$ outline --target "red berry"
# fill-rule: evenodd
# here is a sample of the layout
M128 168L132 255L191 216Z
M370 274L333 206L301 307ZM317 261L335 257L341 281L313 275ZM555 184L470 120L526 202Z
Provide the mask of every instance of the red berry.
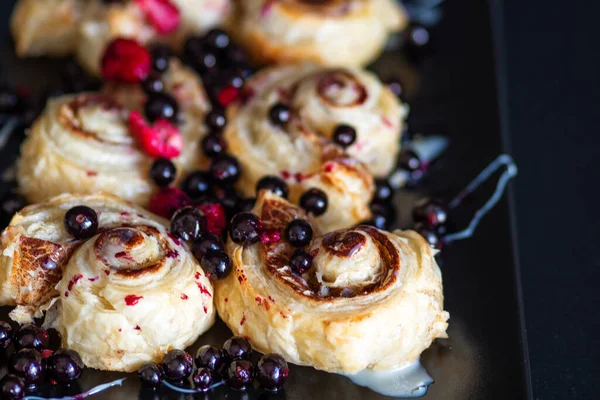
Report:
M177 127L167 120L162 118L155 121L153 125L149 125L138 111L132 111L129 116L129 128L131 133L145 153L154 158L163 158L170 159L178 156L181 152L183 145L183 139Z
M191 200L182 190L174 187L166 187L161 189L150 199L149 210L154 213L165 218L170 219L177 210L190 204Z
M227 86L221 89L217 95L217 100L219 104L223 107L225 107L237 100L240 95L240 90L233 86Z
M131 39L117 38L108 45L101 60L101 69L103 77L107 80L111 80L128 83L138 83L147 78L151 71L152 59L150 53L142 46L134 40Z
M169 0L136 0L137 5L143 12L148 20L158 32L160 35L166 35L178 28L181 19L180 12L175 4Z
M204 213L206 220L206 230L210 233L217 235L221 235L226 226L227 222L224 209L222 205L217 203L212 204L207 204L196 206Z

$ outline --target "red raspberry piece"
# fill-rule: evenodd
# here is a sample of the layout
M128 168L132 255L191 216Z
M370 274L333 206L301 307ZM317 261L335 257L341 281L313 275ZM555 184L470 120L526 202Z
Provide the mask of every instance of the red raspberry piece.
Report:
M176 5L169 0L136 0L136 2L145 15L147 19L158 32L160 35L166 35L177 29L181 20L180 12Z
M165 218L170 219L177 210L190 204L191 202L190 198L180 189L173 187L166 187L161 189L150 199L149 210L154 213Z
M183 145L183 140L178 128L166 119L159 119L155 121L153 125L149 125L138 111L131 111L129 117L129 130L144 152L150 156L156 158L165 158L170 159L178 156L181 152Z
M212 204L207 204L196 206L204 213L206 220L206 229L207 231L216 235L221 235L226 226L227 222L224 209L222 205L218 203Z
M279 230L275 229L265 229L267 230L263 230L260 234L260 239L263 244L267 244L278 243L281 239L281 234Z
M219 104L223 107L227 106L237 100L240 96L240 90L233 86L229 85L220 90L217 96L217 100Z
M147 50L133 39L117 38L108 45L101 60L101 69L103 77L107 80L111 80L128 83L137 83L142 81L150 74L151 68L151 56Z

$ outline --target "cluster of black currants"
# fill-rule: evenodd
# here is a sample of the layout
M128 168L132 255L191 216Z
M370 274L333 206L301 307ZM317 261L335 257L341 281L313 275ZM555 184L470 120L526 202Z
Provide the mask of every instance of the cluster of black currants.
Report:
M0 380L0 399L22 399L27 391L35 391L39 385L48 382L65 386L71 385L81 377L85 366L79 354L74 350L58 348L60 344L60 334L54 330L45 330L33 324L24 325L15 330L6 322L0 320L0 350L7 351L11 345L14 349L8 360L8 369L9 373Z
M195 359L188 353L182 350L172 350L164 356L162 363L147 363L139 368L138 375L143 384L150 388L157 388L165 381L170 382L167 386L176 390L187 381L198 392L206 392L219 385L221 380L227 387L237 390L246 390L256 381L260 387L268 391L279 391L287 380L289 373L287 362L278 354L264 354L255 365L251 360L253 351L250 341L242 337L233 337L225 341L221 349L211 345L204 345L197 350Z
M394 193L393 189L387 180L383 179L377 179L375 183L375 189L373 198L370 204L370 208L372 215L371 219L365 222L365 224L374 226L380 229L389 230L395 222L397 214L393 202L393 197Z
M414 208L412 214L415 224L413 229L423 236L426 241L433 247L441 250L444 244L443 237L447 233L448 215L448 208L446 204L439 200L426 198L418 202Z
M171 52L169 48L160 44L150 49L152 60L152 72L141 84L143 90L147 96L144 106L144 113L146 118L151 122L161 119L165 119L173 123L177 122L179 110L178 103L174 97L165 92L165 85L161 76L169 69L169 60L171 56Z
M213 29L203 36L196 36L188 38L184 45L184 60L201 75L207 92L214 105L225 107L240 97L245 80L253 74L253 69L249 66L247 55L239 46L234 43L226 32L220 29Z

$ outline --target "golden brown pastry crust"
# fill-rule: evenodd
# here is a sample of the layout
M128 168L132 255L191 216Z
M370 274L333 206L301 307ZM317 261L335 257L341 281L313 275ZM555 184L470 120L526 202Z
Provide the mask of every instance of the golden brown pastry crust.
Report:
M248 337L257 351L280 353L290 362L331 372L353 374L367 368L382 370L396 368L415 361L436 337L446 337L448 313L443 310L442 280L432 250L419 234L411 231L383 232L367 225L321 235L317 229L313 242L306 248L314 257L313 268L300 277L292 273L287 262L294 249L283 240L276 244L258 243L248 246L228 242L227 251L233 261L233 274L215 284L215 303L220 316L235 334ZM262 192L253 211L261 218L264 228L282 230L291 219L305 217L303 211L269 192Z
M17 164L17 177L21 191L31 203L41 202L62 193L73 193L88 194L102 191L115 194L124 199L146 206L155 187L149 175L149 168L153 159L140 149L129 131L127 120L130 109L142 110L146 97L137 85L108 85L102 93L86 93L62 97L51 100L43 114L33 125L21 149L21 156ZM177 99L180 109L181 121L178 125L185 145L180 156L174 159L180 177L208 162L202 156L198 148L200 140L205 134L203 119L210 106L198 77L174 59L164 77L166 91Z
M146 361L159 361L169 349L189 346L214 323L213 290L210 282L186 245L169 235L167 228L167 221L114 196L103 194L76 196L67 194L56 197L45 203L27 207L17 214L2 235L2 256L0 260L0 301L2 305L19 305L11 315L22 322L48 308L45 325L58 329L62 335L63 346L77 350L88 367L117 371L133 371ZM77 205L87 205L98 213L99 226L97 234L88 240L76 240L64 230L64 216L66 211ZM56 267L50 271L44 267L50 260Z
M273 63L291 63L307 61L330 66L362 66L367 64L380 54L390 33L402 29L407 23L407 17L402 7L394 0L331 0L320 2L306 2L299 0L246 0L238 2L231 26L231 30L237 41L243 44L257 62L266 64Z

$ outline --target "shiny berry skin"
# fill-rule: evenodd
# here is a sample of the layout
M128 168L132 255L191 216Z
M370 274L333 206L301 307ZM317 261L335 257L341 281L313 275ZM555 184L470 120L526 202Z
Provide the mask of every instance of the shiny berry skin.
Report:
M377 179L375 182L375 189L373 197L373 201L382 201L387 202L393 200L393 190L391 186L387 180L383 179Z
M204 345L197 350L195 359L195 363L197 367L204 367L209 369L214 372L218 372L223 364L224 360L223 353L218 347L210 345Z
M226 143L220 135L216 134L209 134L204 137L201 142L201 147L203 154L209 158L213 158L214 157L225 153L226 147Z
M390 229L394 223L396 219L396 211L394 206L390 203L386 202L375 201L371 203L370 207L372 214L372 220L374 223L373 225L380 229Z
M200 233L206 229L206 220L203 212L194 206L187 206L175 212L171 220L170 232L184 241L193 240L199 237Z
M292 246L297 247L303 247L307 245L311 242L313 235L313 231L311 226L306 220L302 219L295 219L288 223L285 229L285 238Z
M249 212L253 209L256 202L256 198L246 198L239 201L238 202L237 207L237 211L240 212Z
M221 280L228 276L231 273L232 267L231 261L229 257L225 252L221 251L210 250L201 258L201 265L203 269L210 277L214 279Z
M416 24L412 24L403 32L404 40L403 49L406 55L413 62L419 63L432 51L432 45L429 32L426 27Z
M162 381L163 375L163 370L161 366L153 362L148 363L144 364L138 369L137 373L140 380L145 387L150 387L155 388L159 387Z
M0 321L0 348L5 349L11 345L12 344L13 336L14 331L10 324L4 321Z
M238 243L251 244L256 242L260 239L259 232L262 226L262 223L256 215L251 213L238 213L232 219L229 228L229 234L233 242Z
M209 391L213 382L213 374L211 370L207 368L201 367L196 370L192 376L192 380L196 389L200 391L205 392Z
M234 360L241 360L239 359L249 360L252 354L252 347L250 343L246 338L238 336L234 336L229 339L225 341L222 348L223 354L227 362L230 362Z
M311 214L316 217L322 215L327 211L328 205L328 198L325 192L316 188L312 188L302 194L299 203L300 205L306 212Z
M25 382L19 377L15 375L11 374L6 374L0 381L0 398L8 400L18 400L22 399L25 395Z
M418 155L412 150L404 149L399 153L397 163L398 167L403 170L410 172L416 171L420 169L421 165L421 161Z
M227 123L227 120L225 115L225 111L221 108L214 108L209 112L207 113L205 119L205 123L208 128L210 132L214 134L222 132Z
M157 186L161 187L165 187L171 184L174 180L176 176L177 172L176 166L170 160L163 158L154 161L151 167L150 171L150 175L153 180Z
M211 179L210 175L206 172L200 171L196 171L189 174L181 184L181 188L191 199L196 199L204 195L208 194L211 188Z
M162 365L164 376L171 381L178 381L188 377L192 373L193 367L193 360L190 354L182 350L175 349L168 352L163 358Z
M206 232L202 232L199 237L194 240L192 247L192 251L195 257L200 261L208 251L223 251L224 247L222 242L219 237L215 234L210 233Z
M162 93L164 90L164 83L159 76L151 75L143 81L141 85L142 88L145 93L150 96L158 93Z
M14 334L13 341L16 349L29 348L35 349L39 351L48 348L49 342L49 338L47 332L42 328L34 324L27 324L20 327Z
M150 200L149 207L148 207L150 211L164 218L170 219L177 210L190 204L191 201L187 194L178 188L170 187L161 188Z
M27 205L26 199L21 195L15 192L8 192L2 199L0 203L0 212L2 220L8 223L13 216L19 211Z
M227 185L233 185L239 178L241 173L241 169L237 159L228 155L220 155L220 156L213 158L209 171L214 181L220 184Z
M36 349L25 348L13 353L10 358L8 366L10 372L22 378L26 385L35 385L43 383L44 381L45 370L42 355Z
M263 389L271 391L279 391L285 383L289 375L289 368L287 363L283 357L277 354L271 353L263 355L257 363L255 376L257 381Z
M142 46L133 39L117 38L108 45L101 59L101 66L102 76L107 80L128 83L137 83L143 81L150 74L152 62L149 52Z
M144 108L144 114L149 121L153 122L159 119L166 119L174 123L177 119L179 108L177 102L171 95L164 93L155 93L147 98Z
M244 390L248 386L252 384L254 375L254 367L251 361L245 360L235 360L228 365L224 373L224 380L227 386L233 389L240 390Z
M441 250L444 244L443 239L438 231L433 227L428 226L422 223L419 223L414 226L414 230L421 235L430 246L436 249Z
M356 141L357 135L356 130L351 126L344 124L339 124L335 129L333 133L333 141L338 145L344 148L350 147Z
M169 60L171 56L171 50L167 46L157 45L152 48L150 52L152 59L152 69L157 73L161 74L167 71L169 66Z
M301 275L308 271L312 266L313 262L313 258L311 254L301 249L296 249L292 254L289 261L289 265L293 273L298 274L296 275Z
M47 371L50 378L63 385L67 385L75 381L81 377L85 366L80 356L76 351L68 349L58 349L47 360Z
M92 209L86 206L81 205L72 208L65 213L64 225L67 232L76 239L88 239L96 234L98 227L98 218L96 212Z
M282 126L288 123L290 119L291 115L291 111L289 107L282 103L276 103L269 111L269 118L272 124L276 126Z
M261 190L268 190L279 196L287 199L289 194L289 188L287 184L284 180L277 176L273 175L267 175L262 178L257 182L256 189L257 194Z
M415 222L422 222L431 227L437 227L446 223L448 219L448 210L444 203L435 199L424 199L417 203L417 204L413 209L412 215Z
M212 29L204 36L204 41L209 47L220 50L225 49L229 46L230 42L230 38L226 32L220 29Z

